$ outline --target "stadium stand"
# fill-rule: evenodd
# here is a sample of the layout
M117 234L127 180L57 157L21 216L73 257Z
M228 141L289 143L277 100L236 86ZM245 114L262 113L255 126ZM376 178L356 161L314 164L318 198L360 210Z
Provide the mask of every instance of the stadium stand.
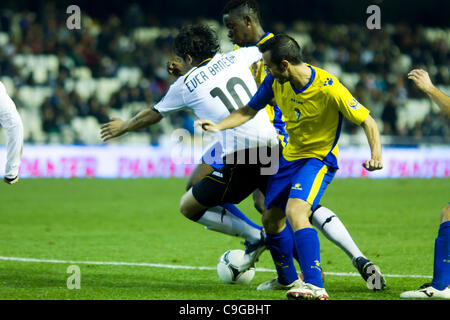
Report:
M171 55L171 43L178 29L136 23L137 19L130 19L130 12L124 11L123 16L111 15L101 22L83 14L82 30L68 30L64 21L58 20L54 5L48 2L44 16L35 12L24 11L7 14L1 11L0 38L0 78L15 101L25 124L25 142L29 144L101 144L98 127L112 117L128 118L146 106L159 100L173 80L166 72L165 65ZM387 25L381 30L370 31L354 24L346 25L304 22L297 22L288 26L276 21L267 30L292 34L302 44L306 60L335 74L374 115L384 135L391 137L385 141L412 143L418 138L425 142L429 136L433 142L446 143L450 141L449 118L429 116L440 111L406 79L406 73L412 68L420 67L428 70L434 83L443 91L450 95L450 30L402 24ZM175 128L183 127L192 132L192 116L188 111L172 115L160 128L145 129L115 143L132 144L159 144L163 136ZM216 27L224 52L232 48L225 29L216 21L206 21ZM345 123L342 144L361 140L344 136L355 134L355 126Z

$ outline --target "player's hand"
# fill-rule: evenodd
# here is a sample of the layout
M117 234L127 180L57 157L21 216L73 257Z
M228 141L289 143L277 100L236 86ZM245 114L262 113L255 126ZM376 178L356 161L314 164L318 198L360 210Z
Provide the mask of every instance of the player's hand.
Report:
M220 129L217 125L217 124L212 121L208 120L196 120L194 123L194 127L196 127L201 126L203 130L211 132L216 132L220 131Z
M379 170L383 168L383 165L381 160L377 160L371 159L372 160L367 160L364 164L363 162L363 166L366 170L371 171Z
M179 58L175 58L169 61L168 60L166 67L169 74L175 77L177 77L181 76L185 74L185 72L181 63L181 61L179 61Z
M408 79L413 80L413 81L419 89L425 92L426 93L430 92L433 87L434 87L430 79L429 75L425 70L419 69L415 69L408 73Z
M18 182L19 180L19 176L14 177L16 178L10 178L12 179L5 177L4 178L4 182L11 185L12 184L14 184Z
M126 132L124 128L124 121L118 118L112 118L110 122L106 123L101 126L101 138L103 141L107 141L111 139L119 136L125 133Z

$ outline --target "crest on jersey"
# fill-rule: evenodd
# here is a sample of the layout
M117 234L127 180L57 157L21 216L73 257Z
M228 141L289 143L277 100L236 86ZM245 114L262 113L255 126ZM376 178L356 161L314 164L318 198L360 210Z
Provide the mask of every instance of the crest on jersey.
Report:
M348 105L351 109L356 110L360 108L361 106L361 104L354 98L350 98L348 101Z

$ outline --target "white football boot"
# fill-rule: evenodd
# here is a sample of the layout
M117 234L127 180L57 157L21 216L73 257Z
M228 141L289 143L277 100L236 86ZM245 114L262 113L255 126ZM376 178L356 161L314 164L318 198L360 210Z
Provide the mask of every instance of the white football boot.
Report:
M294 287L287 291L286 295L289 300L329 300L329 297L325 289L316 286L308 283L302 283L304 284L294 286Z
M244 242L245 247L246 245L245 254L243 260L239 267L239 271L242 272L250 268L250 267L254 267L255 262L257 262L261 254L267 249L265 233L261 231L261 236L260 240L254 243L251 243L247 241Z
M417 299L421 298L432 299L438 298L443 299L450 299L450 287L448 286L444 289L443 290L439 290L431 286L431 283L427 283L423 285L417 290L407 291L400 294L400 298L409 299Z
M287 285L282 284L278 281L278 277L260 284L257 288L257 290L288 290L294 287L295 286L299 286L304 283L303 282L300 278Z

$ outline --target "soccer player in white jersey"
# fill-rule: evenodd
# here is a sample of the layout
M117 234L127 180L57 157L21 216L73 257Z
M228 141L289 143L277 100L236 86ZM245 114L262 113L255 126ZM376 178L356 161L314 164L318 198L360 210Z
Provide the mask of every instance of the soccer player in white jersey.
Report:
M1 81L0 84L0 125L6 130L7 138L7 160L5 170L4 182L8 184L16 184L19 180L19 168L21 160L23 144L23 126L21 118L12 99L8 95L5 87Z
M134 131L156 123L171 112L186 107L191 108L198 118L207 116L219 120L226 118L232 111L246 104L256 91L257 87L249 67L255 62L261 60L261 55L257 47L245 48L224 54L219 53L219 47L216 35L211 29L205 26L185 27L175 39L175 52L182 59L183 68L189 71L172 84L164 98L153 107L148 107L129 120L114 119L101 127L102 140L106 141L130 131ZM260 229L249 228L247 223L226 212L219 205L225 203L239 203L257 188L264 189L268 176L261 175L262 157L269 169L272 164L271 159L278 161L278 136L266 113L262 112L248 125L218 135L223 150L225 165L221 169L214 171L192 187L182 198L180 210L186 217L207 227L224 233L248 238L248 234L257 231L260 238ZM247 160L255 150L257 164L235 163L243 159L239 155L246 155ZM260 246L248 256L248 262L253 263L265 247Z

